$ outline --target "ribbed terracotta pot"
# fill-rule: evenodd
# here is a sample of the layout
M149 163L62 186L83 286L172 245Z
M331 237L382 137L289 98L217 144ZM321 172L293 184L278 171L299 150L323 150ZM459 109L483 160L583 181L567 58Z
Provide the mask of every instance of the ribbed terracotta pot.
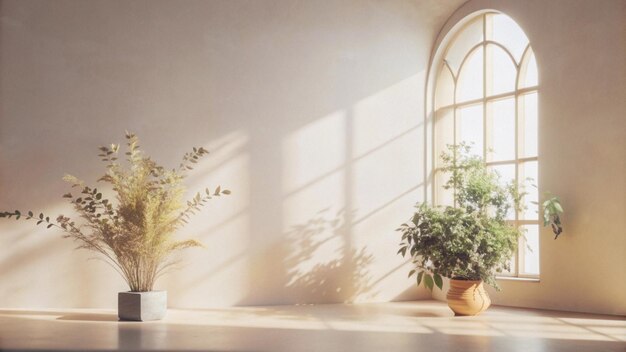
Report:
M490 305L491 301L487 293L484 288L482 280L473 281L469 280L462 280L450 279L450 288L447 294L448 305L454 312L458 316L472 316L480 313L487 309Z

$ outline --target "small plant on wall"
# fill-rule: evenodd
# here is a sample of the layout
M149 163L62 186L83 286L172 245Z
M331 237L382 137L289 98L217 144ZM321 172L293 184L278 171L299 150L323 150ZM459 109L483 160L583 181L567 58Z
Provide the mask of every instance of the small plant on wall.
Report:
M549 225L551 229L555 236L554 239L556 240L563 231L561 216L564 212L563 207L558 197L553 195L549 192L545 192L543 197L545 200L541 204L541 209L543 216L543 226L546 227ZM539 205L539 202L533 201L532 200L531 204ZM536 184L532 184L533 188L538 188ZM528 180L533 181L532 178Z
M486 167L481 157L469 155L469 145L461 144L449 147L448 152L442 153L443 171L450 176L444 188L453 192L455 206L438 207L420 203L410 221L401 225L397 230L402 234L398 253L411 258L415 268L409 272L409 276L417 275L417 285L423 283L430 290L435 286L443 288L443 276L451 279L451 289L448 294L449 306L459 315L474 315L487 308L491 302L482 287L483 281L497 288L495 274L509 269L509 260L516 251L521 232L505 219L510 209L519 207L521 195L515 184L502 185L496 172ZM477 298L479 302L462 302L467 297ZM466 294L471 288L472 294Z
M0 212L0 217L34 221L38 225L59 229L65 233L64 237L71 238L79 243L79 247L101 253L127 282L131 292L152 292L156 279L174 264L172 253L186 248L202 246L194 239L179 241L174 238L174 233L185 225L191 216L195 214L212 198L230 194L229 190L218 188L196 193L194 197L185 203L183 197L186 190L183 182L187 174L200 159L208 154L207 150L201 147L185 154L178 168L166 169L141 152L137 136L127 132L125 158L120 158L120 146L116 144L101 147L99 156L106 165L106 173L97 181L109 184L116 194L114 202L96 188L92 188L74 176L67 175L63 178L75 191L63 195L73 206L81 221L61 214L54 219L42 213L16 211Z
M563 208L558 197L552 195L548 193L547 198L542 204L543 216L543 223L544 227L550 225L552 230L555 235L554 239L556 240L563 231L561 220L561 216L563 212Z

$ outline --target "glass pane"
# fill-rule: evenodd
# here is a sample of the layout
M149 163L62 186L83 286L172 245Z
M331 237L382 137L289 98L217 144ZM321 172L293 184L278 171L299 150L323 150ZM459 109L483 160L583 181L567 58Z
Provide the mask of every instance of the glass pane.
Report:
M491 44L487 46L487 95L495 95L514 91L517 74L517 69L511 57L500 47L496 45Z
M530 48L529 51L526 55L522 64L520 74L520 79L519 84L520 88L531 87L538 85L538 76L537 65L534 54Z
M503 165L499 165L489 166L489 168L494 169L500 176L500 184L503 185L510 184L511 182L515 182L515 164L505 164ZM511 208L507 214L506 219L509 220L515 220L515 209Z
M519 97L520 139L519 151L520 157L536 157L538 154L538 109L537 92L529 94L523 95Z
M491 40L502 44L514 57L518 64L528 43L528 39L521 28L509 16L502 14L487 14L487 26L486 30L487 36L487 40Z
M522 199L522 204L525 208L520 215L520 218L524 220L538 220L539 216L538 211L538 168L537 161L526 162L521 163L519 169L519 175L520 189L527 194Z
M487 160L492 161L515 160L515 101L513 97L492 102L487 105L487 139L488 143Z
M457 111L457 143L464 142L472 146L471 147L470 153L483 157L483 105L481 104L460 108Z
M447 144L454 144L454 124L453 109L444 109L436 112L436 116L435 129L435 134L434 138L435 142L435 154L438 159L442 152L447 151Z
M454 206L454 194L452 189L447 190L443 188L449 178L449 174L438 170L435 174L435 186L437 191L436 198L436 205L445 206Z
M482 98L483 96L483 48L480 47L470 53L467 59L463 64L459 77L457 88L457 102L462 102Z
M435 109L438 109L443 106L448 106L453 104L454 92L454 81L452 75L449 70L444 64L441 69L438 76L436 84Z
M539 266L539 225L526 225L521 227L525 230L525 245L523 249L524 255L524 259L523 274L538 275L540 271Z
M477 44L483 41L483 16L479 16L474 20L467 24L456 36L451 43L446 53L445 59L457 76L461 63L469 51Z

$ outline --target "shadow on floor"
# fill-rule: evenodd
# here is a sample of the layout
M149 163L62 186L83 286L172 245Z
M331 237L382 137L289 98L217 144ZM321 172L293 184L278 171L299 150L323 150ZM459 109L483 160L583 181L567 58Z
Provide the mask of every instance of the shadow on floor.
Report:
M33 311L5 309L0 311L0 315L20 317L21 316L27 317L46 316L50 317L59 316L55 320L74 321L92 321L96 322L107 321L117 321L119 320L116 314L110 313L69 313L66 311L53 311L49 310L39 311Z
M80 312L76 314L69 314L61 316L56 320L75 321L115 321L115 322L119 321L118 316L114 314L99 314L87 313L81 314Z

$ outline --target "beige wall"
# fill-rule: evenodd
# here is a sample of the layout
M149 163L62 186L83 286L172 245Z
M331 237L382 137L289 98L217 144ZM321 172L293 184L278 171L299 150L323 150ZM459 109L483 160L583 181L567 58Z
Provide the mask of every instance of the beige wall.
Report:
M67 189L61 178L66 171L93 182L104 169L96 157L98 145L122 141L124 130L135 131L143 140L142 146L161 163L173 166L190 146L205 146L214 152L190 178L191 191L220 184L234 191L232 196L211 203L181 235L198 237L208 248L184 253L186 267L159 280L156 288L169 290L171 307L189 307L355 301L381 301L430 297L406 279L407 267L396 254L398 239L392 230L409 216L413 203L423 198L424 141L422 119L424 90L428 59L437 30L462 1L303 1L76 1L2 1L0 29L0 209L31 209L56 214L69 211L60 198ZM0 226L0 307L115 307L117 291L126 290L123 281L102 261L87 261L93 254L73 250L74 244L54 231L45 231L28 223L1 221Z
M549 191L559 196L565 208L564 233L555 241L547 228L540 235L541 264L541 281L537 283L520 281L500 281L503 291L490 293L495 304L616 314L626 314L626 94L626 2L621 0L581 1L566 0L498 1L472 0L462 6L448 21L439 36L438 41L443 40L452 26L467 15L485 9L499 10L513 18L525 31L536 55L539 71L539 155L540 161L539 182L541 191ZM433 296L443 300L444 293L436 291Z
M624 1L470 1L444 22L463 1L267 1L181 2L127 1L1 1L0 12L0 208L45 210L54 215L68 210L59 196L67 190L60 178L67 171L93 182L102 170L94 147L121 140L125 128L138 133L146 150L165 165L174 165L188 147L201 144L214 152L189 181L191 190L221 184L233 190L233 196L212 203L181 235L193 235L205 242L207 249L186 251L184 268L158 281L158 288L168 290L172 307L202 307L253 304L358 301L428 298L428 293L416 290L406 278L406 265L395 255L397 239L391 230L406 218L412 204L424 195L424 91L428 59L439 28L441 41L454 23L470 13L490 7L513 17L527 33L537 56L540 78L540 187L560 195L566 208L564 235L555 242L546 230L541 237L541 283L501 281L503 292L491 292L495 304L620 314L626 314L626 182L624 162L626 158L625 53ZM2 221L0 225L0 307L115 307L116 293L126 287L109 267L62 238L60 233L34 228L31 224Z

